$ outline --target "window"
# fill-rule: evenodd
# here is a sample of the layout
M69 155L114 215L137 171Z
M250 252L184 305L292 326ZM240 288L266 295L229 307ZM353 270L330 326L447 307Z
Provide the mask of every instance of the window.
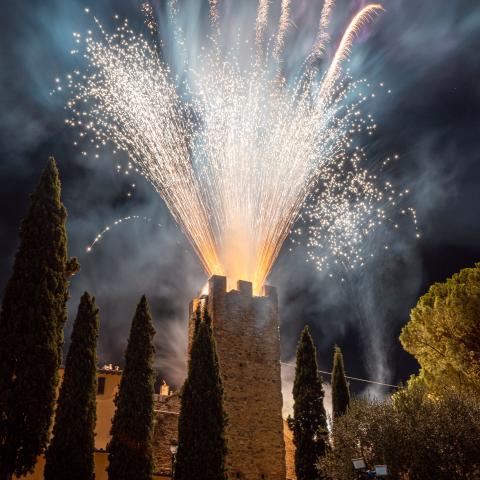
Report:
M97 390L97 395L103 395L105 391L105 386L106 378L104 377L98 377Z

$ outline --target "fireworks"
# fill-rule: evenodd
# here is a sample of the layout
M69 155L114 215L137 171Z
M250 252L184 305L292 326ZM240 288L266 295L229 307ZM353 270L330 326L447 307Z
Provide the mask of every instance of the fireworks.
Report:
M273 50L273 55L275 59L279 60L282 52L284 48L285 41L285 37L290 23L290 0L281 0L281 13L274 51Z
M196 69L187 67L183 77L176 75L164 61L158 47L141 34L134 33L126 21L109 34L97 20L99 35L89 34L85 40L85 56L89 63L88 72L76 71L69 82L72 97L68 105L73 115L66 122L81 129L81 134L96 150L110 142L119 150L126 152L136 167L154 186L194 248L207 273L226 275L229 281L250 280L258 294L303 206L312 221L310 246L313 250L321 233L336 236L328 241L334 246L344 234L349 236L359 218L346 215L347 208L368 210L376 197L371 177L357 169L359 154L350 152L352 132L374 127L358 117L358 109L367 97L356 90L360 82L352 82L341 69L359 29L382 9L380 5L368 5L353 18L325 75L319 75L312 62L305 62L306 66L294 81L286 82L271 65L280 62L290 21L290 0L282 0L280 23L271 54L264 48L270 1L260 0L254 32L255 42L246 62L230 49L218 48L221 27L217 0L210 0L210 17L214 32L211 48L197 56ZM326 0L320 21L320 29L310 55L315 60L324 55L333 1ZM340 189L339 172L352 165L354 172ZM145 6L151 31L152 10ZM351 199L355 196L367 200L357 205ZM326 228L326 223L334 221L335 227Z
M311 56L311 60L315 61L316 60L322 57L327 47L330 38L328 33L328 29L330 22L331 15L334 7L334 0L325 0L324 3L321 14L318 32L316 41L312 50Z
M132 221L142 220L146 222L151 222L153 219L146 217L142 217L138 215L130 215L125 217L117 219L111 224L107 225L96 235L94 239L86 248L86 252L91 253L96 244L100 242L106 233L110 231L114 227L124 224L127 222ZM162 225L156 224L160 227Z
M344 272L364 265L368 258L374 256L374 251L365 248L365 240L380 226L390 225L394 231L400 228L399 222L394 222L392 212L411 218L415 227L417 223L415 210L409 206L399 210L399 206L409 194L408 187L397 191L389 181L380 184L378 176L361 166L366 162L362 149L357 149L353 155L345 158L343 162L326 165L320 175L317 185L311 193L312 201L307 203L302 215L307 233L308 258L321 270L327 269L331 272L337 265ZM296 234L303 235L302 229L298 228ZM392 158L388 158L382 164L387 165ZM383 248L388 250L388 244L383 244Z

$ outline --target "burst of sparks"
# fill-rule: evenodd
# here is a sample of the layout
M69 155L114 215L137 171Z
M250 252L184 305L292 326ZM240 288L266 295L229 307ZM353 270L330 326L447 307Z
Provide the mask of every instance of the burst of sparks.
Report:
M282 0L282 15L274 52L263 59L262 46L269 13L269 0L259 0L255 38L256 47L245 66L231 50L224 54L217 47L200 55L199 67L194 71L187 68L188 80L180 82L158 53L158 49L141 34L134 33L126 21L109 34L96 19L100 33L98 38L90 34L86 39L85 55L91 69L83 74L77 70L68 82L73 95L68 105L73 115L66 122L81 129L80 135L88 138L96 150L111 141L118 150L126 152L138 171L153 184L197 253L207 273L226 275L231 282L240 279L253 281L255 293L259 293L285 240L308 198L317 198L316 206L309 205L305 213L320 222L320 226L310 225L311 248L324 233L337 238L355 224L355 218L347 219L345 197L352 206L352 195L365 189L367 198L375 198L370 176L358 169L358 154L349 154L352 132L360 131L364 123L358 117L358 107L367 97L362 95L351 101L352 92L358 85L342 73L342 64L348 56L354 39L361 27L382 9L374 3L362 9L353 19L346 31L326 75L320 79L310 65L290 84L280 83L269 67L270 61L278 61L282 53L289 17L290 1ZM323 42L334 2L326 0L318 38ZM210 16L214 28L219 29L218 0L210 0ZM354 167L341 189L338 182L339 172ZM337 219L334 227L325 230L324 213L330 219ZM361 215L368 205L359 202L353 215ZM325 46L317 41L312 50L317 56ZM148 7L144 7L149 20L152 12ZM339 254L334 245L333 254Z
M316 41L312 50L311 57L311 61L315 61L322 57L327 47L330 37L328 32L328 28L330 24L331 17L335 4L335 0L325 0L322 10L320 19L318 32Z
M257 13L256 24L256 33L255 38L257 49L257 54L260 54L262 50L262 45L264 38L264 33L267 27L270 5L270 0L259 0Z
M335 53L334 57L328 70L323 80L322 87L322 91L329 92L334 85L338 80L342 72L341 68L342 64L349 56L355 39L358 35L363 25L374 18L375 15L384 10L380 4L370 4L363 8L354 16L343 36L339 46Z
M273 52L273 56L278 60L284 48L285 41L285 37L290 23L290 0L282 0L281 5L281 13L275 47Z
M141 5L141 11L143 12L145 20L145 24L148 30L152 33L156 33L157 27L156 20L155 22L153 7L147 2L146 2Z
M399 210L399 206L404 203L410 192L407 188L397 190L388 180L381 184L377 175L365 168L365 156L362 149L357 148L353 155L344 158L343 162L326 165L317 180L317 185L311 192L312 202L307 202L302 216L307 232L308 258L321 270L328 269L332 277L334 267L340 267L341 273L364 265L368 258L374 256L373 249L367 248L366 239L381 226L396 231L401 227L399 221L394 221L398 213L409 217L409 222L413 222L418 239L419 235L415 210L411 207L406 207ZM303 235L302 227L295 230L298 238ZM390 245L384 244L382 248L388 250ZM388 158L383 164L388 164L392 159ZM296 243L300 241L293 237L292 242Z
M209 0L210 8L210 19L213 27L217 29L218 29L219 18L218 11L218 0Z

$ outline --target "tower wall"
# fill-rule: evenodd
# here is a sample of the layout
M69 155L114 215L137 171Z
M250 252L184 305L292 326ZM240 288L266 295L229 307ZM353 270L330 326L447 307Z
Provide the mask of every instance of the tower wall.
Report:
M216 342L224 391L224 403L228 418L226 436L228 444L227 467L229 480L237 478L248 480L285 480L285 448L283 432L280 357L279 321L276 289L272 287L265 287L263 297L252 296L252 286L250 282L238 281L237 290L226 292L226 277L214 276L209 281L208 307L212 320L214 335ZM191 304L191 311L195 308L198 299Z

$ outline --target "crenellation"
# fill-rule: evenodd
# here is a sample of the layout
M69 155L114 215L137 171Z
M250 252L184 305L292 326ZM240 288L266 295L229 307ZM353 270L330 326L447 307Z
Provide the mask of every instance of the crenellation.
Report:
M266 298L270 299L270 300L276 309L278 310L278 298L277 291L276 287L275 287L268 285L264 285L263 290L263 297Z
M245 281L241 280L240 279L237 283L237 289L241 294L247 298L252 298L253 294L253 289L252 282Z

